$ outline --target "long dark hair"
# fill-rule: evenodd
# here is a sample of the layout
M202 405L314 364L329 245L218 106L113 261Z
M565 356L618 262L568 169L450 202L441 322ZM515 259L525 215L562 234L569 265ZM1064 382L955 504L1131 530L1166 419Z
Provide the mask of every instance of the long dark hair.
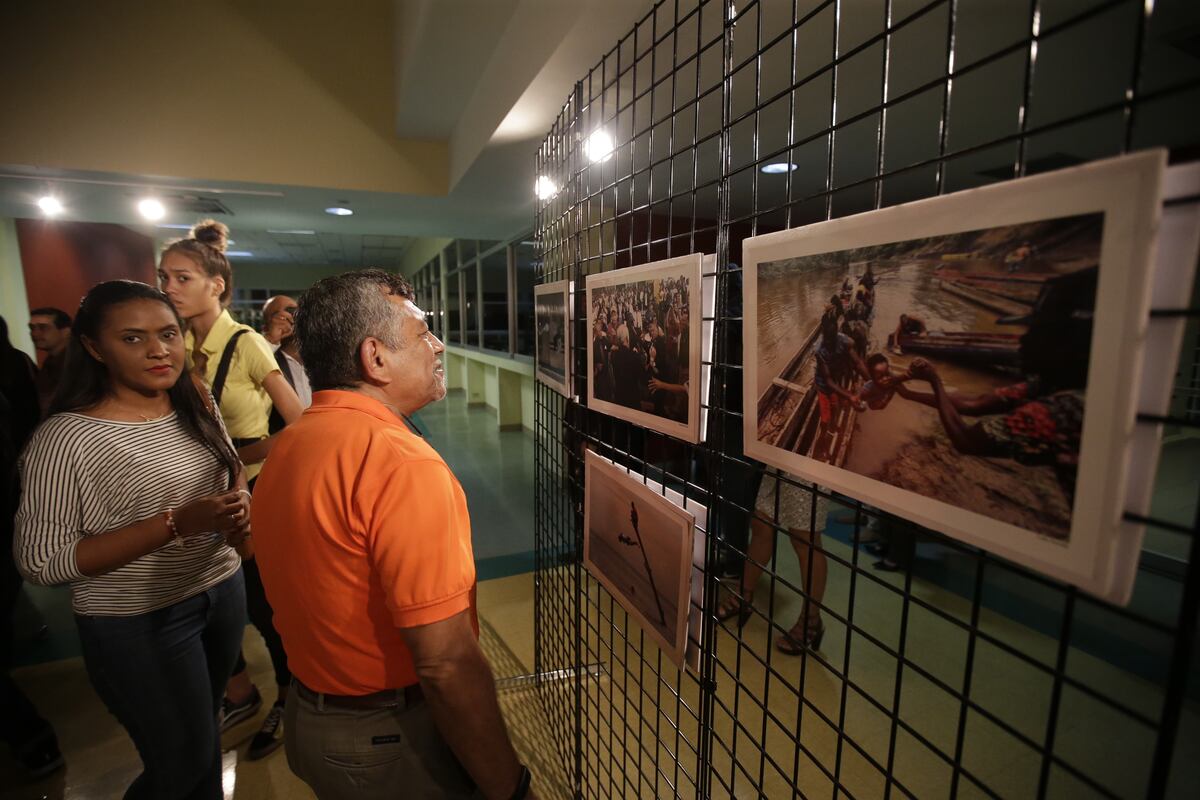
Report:
M113 280L95 285L82 300L73 324L63 374L49 406L48 415L78 411L96 406L111 390L111 380L106 367L92 356L83 345L82 336L96 339L110 309L118 304L134 300L150 300L159 302L169 309L182 330L183 324L167 297L160 290L143 283L126 280ZM196 440L208 448L228 471L231 486L240 469L240 462L217 421L202 397L190 373L185 369L168 392L169 399L184 429Z

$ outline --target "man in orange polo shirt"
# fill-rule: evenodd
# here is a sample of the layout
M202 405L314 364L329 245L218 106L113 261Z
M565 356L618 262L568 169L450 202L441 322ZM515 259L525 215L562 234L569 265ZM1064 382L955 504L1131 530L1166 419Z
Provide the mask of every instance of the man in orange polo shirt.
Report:
M322 798L531 798L529 771L518 761L500 714L492 672L479 647L473 601L475 578L468 511L463 490L444 461L411 426L407 416L445 395L441 342L431 333L407 283L398 276L374 269L323 279L305 293L296 316L302 355L314 392L313 403L300 420L282 431L256 485L252 522L260 571L294 678L285 713L285 743L289 766Z

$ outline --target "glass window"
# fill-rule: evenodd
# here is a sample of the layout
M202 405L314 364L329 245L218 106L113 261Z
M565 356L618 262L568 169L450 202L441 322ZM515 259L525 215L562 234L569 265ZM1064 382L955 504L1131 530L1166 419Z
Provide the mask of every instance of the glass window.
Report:
M459 265L458 256L457 243L453 242L444 249L445 262L445 266L448 273L457 269Z
M508 289L507 248L502 248L482 260L483 294L483 348L507 352L509 348L508 321Z
M477 266L473 264L461 272L461 278L463 282L466 305L464 312L465 344L479 347L479 304L477 274Z
M534 310L533 290L539 265L534 244L525 237L514 245L514 266L516 274L516 292L515 305L517 321L517 342L516 353L524 355L532 355L534 348Z
M477 244L477 240L457 240L460 258L460 263L464 265L474 260L478 256Z
M447 276L447 305L445 318L446 330L445 342L455 344L461 344L459 289L460 275L457 273Z

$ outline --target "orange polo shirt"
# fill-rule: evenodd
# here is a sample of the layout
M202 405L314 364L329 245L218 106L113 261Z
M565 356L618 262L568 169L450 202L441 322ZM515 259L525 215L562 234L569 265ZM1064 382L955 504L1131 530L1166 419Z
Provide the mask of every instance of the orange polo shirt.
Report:
M470 608L475 623L473 603L475 576L468 510L463 489L439 454L381 403L356 392L331 390L315 392L312 404L298 421L281 431L255 486L251 513L256 559L293 674L313 691L342 695L361 695L415 684L418 679L400 629L439 622Z

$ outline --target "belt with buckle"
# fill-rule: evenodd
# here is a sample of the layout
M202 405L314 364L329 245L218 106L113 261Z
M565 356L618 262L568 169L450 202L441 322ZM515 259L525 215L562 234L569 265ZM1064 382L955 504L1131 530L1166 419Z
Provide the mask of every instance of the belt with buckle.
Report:
M295 689L301 698L318 706L350 710L370 710L401 706L410 707L423 700L423 692L419 683L405 687L385 690L365 695L338 695L316 692L306 686L297 679L293 678Z

